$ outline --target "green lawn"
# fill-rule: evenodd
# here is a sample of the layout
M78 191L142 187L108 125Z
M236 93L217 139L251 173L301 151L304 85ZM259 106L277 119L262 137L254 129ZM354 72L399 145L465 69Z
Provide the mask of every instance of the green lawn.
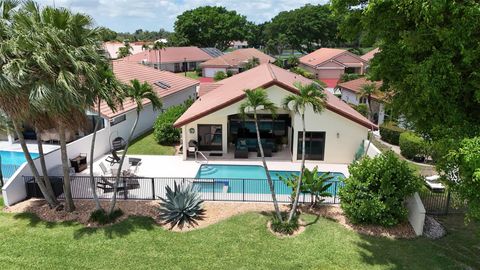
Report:
M154 139L153 134L154 133L150 132L136 139L130 146L128 150L127 154L136 155L175 155L175 146L169 146L159 145Z
M150 218L133 217L113 226L99 229L89 228L73 223L46 223L29 214L15 214L0 213L0 264L3 269L199 269L373 269L452 269L466 268L475 269L480 268L480 236L474 234L474 226L464 227L461 218L451 217L445 220L451 233L441 240L433 241L423 238L412 240L394 240L360 235L332 221L320 217L316 222L314 216L308 215L302 218L311 223L303 234L294 238L278 239L266 230L267 217L258 213L243 214L205 228L185 233L176 233L164 230L156 226Z
M196 71L190 71L186 73L186 77L194 79L198 79L201 77L199 76L198 75ZM180 73L185 76L185 73L184 72Z

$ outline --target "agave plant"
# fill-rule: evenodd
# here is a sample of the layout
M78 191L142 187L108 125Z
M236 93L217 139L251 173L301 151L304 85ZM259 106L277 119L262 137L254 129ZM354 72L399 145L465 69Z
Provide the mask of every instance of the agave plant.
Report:
M191 184L185 185L174 183L174 190L169 186L166 187L166 198L160 198L160 219L171 226L170 229L177 226L181 229L186 224L193 226L198 225L197 221L204 218L203 200L200 198L199 189Z

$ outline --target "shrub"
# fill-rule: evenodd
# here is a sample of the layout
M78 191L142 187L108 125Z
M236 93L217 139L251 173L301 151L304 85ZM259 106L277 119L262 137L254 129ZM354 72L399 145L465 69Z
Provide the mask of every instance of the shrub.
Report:
M340 83L346 82L357 79L362 77L363 76L355 73L345 73L343 74L342 74L339 80Z
M298 214L294 215L290 222L286 222L288 214L284 212L282 212L282 217L284 221L280 221L276 215L273 215L272 219L271 220L271 229L275 232L282 234L290 235L294 233L297 229L298 231L299 225Z
M310 72L305 69L298 67L294 67L290 69L290 71L300 75L306 78L313 79L315 79L315 75L314 74Z
M355 106L354 105L354 109L364 116L367 117L368 117L369 110L367 105L365 104L359 104Z
M180 129L175 128L173 125L176 120L185 112L188 107L187 103L184 104L170 107L163 113L158 116L154 124L154 138L156 142L163 145L168 144L166 145L177 143L180 141Z
M192 184L182 185L175 183L173 191L168 185L166 188L166 199L160 197L160 213L159 218L165 222L170 224L171 228L177 226L181 229L187 223L192 226L198 225L197 220L202 220L204 217L203 201L198 192L198 187L193 186Z
M119 217L123 215L123 211L120 209L115 209L112 213L108 213L104 210L102 209L100 210L96 210L91 213L89 220L93 222L95 222L101 225L104 225L112 223L116 221Z
M382 140L391 144L395 145L399 145L399 138L401 133L405 132L405 130L397 126L392 122L387 122L389 123L385 123L380 126L380 133Z
M227 78L227 74L225 72L221 71L217 71L214 75L214 79L215 81L219 81L224 79Z
M203 72L201 67L198 66L195 70L195 71L197 75L197 76L202 77L203 76Z
M352 223L357 223L376 224L384 226L393 226L405 220L407 216L407 210L404 206L404 199L418 190L421 186L421 179L408 165L406 161L400 160L397 157L391 150L374 158L365 157L359 161L354 163L349 166L350 177L345 180L345 184L340 190L339 194L342 208L345 214Z
M416 157L425 157L427 150L427 145L423 138L417 135L412 132L405 132L400 135L399 144L402 156L406 158L411 160L415 158Z
M227 70L226 74L227 76L228 77L234 76L233 75L233 71L231 70Z

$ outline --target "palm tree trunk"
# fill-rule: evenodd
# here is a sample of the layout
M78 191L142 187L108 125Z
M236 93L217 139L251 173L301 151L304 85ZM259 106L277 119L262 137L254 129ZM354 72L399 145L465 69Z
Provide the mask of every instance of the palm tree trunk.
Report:
M277 217L282 222L282 218L276 197L275 191L274 189L274 185L269 172L265 158L260 135L257 117L256 110L254 110L254 117L258 144L262 160L263 165L266 173L267 179L271 193L274 206Z
M41 179L38 171L31 156L22 133L19 127L19 123L14 120L12 121L13 125L18 137L22 150L23 151L28 164L36 182L38 185L45 199L51 208L53 208L57 206L51 195L48 191L43 180L44 179Z
M305 155L306 141L305 143L306 137L305 119L305 115L303 112L301 116L303 128L302 135L302 155L301 168L300 175L297 182L295 197L287 222L288 223L290 222L295 215L298 204L302 182L305 166Z
M54 201L58 206L58 202L59 203L54 194L54 192L51 184L46 165L44 153L43 148L43 143L40 137L40 133L38 129L36 128L35 130L37 139L37 143L39 154L39 158L41 166L43 179L47 190L52 197Z
M64 126L61 122L59 125L59 135L60 143L61 157L63 173L64 181L65 206L66 212L74 212L75 208L71 191L71 184L69 167L69 163L67 151L66 140L66 131Z
M159 70L162 70L161 65L161 48L159 51Z
M138 123L140 115L140 111L138 109L135 121L130 133L129 137L126 143L126 145L121 157L119 164L119 169L118 169L114 185L114 190L109 211L109 213L113 213L114 209L115 211L117 192L118 188L118 184L120 180L120 176L122 171L122 168L129 146L134 134L134 132Z
M0 188L4 186L3 176L2 167L2 159L0 155Z
M102 209L96 190L96 182L94 176L93 169L94 159L94 155L96 139L97 132L99 128L101 119L100 110L100 99L98 99L97 103L98 118L95 125L92 137L90 153L90 184L95 204L96 210L102 210Z

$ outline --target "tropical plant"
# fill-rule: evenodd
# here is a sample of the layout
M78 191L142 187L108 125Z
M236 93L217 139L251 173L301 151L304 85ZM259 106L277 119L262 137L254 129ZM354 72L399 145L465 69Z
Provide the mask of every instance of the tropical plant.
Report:
M297 66L292 68L291 67L290 71L300 75L306 78L313 79L315 78L315 75L307 70Z
M91 187L96 209L98 211L103 210L100 203L96 190L96 183L93 170L94 166L94 156L97 132L103 119L101 116L101 105L103 101L107 105L109 109L115 112L117 107L121 106L123 98L123 89L122 85L115 77L109 65L105 63L101 63L103 68L99 70L98 74L102 83L97 86L90 87L90 97L95 101L97 116L94 129L92 135L89 160L90 162L89 170L90 176L90 187Z
M378 93L377 87L375 83L368 83L368 84L361 85L359 95L358 93L359 98L366 98L367 100L368 109L369 113L368 116L370 120L373 120L372 101L372 96Z
M171 106L163 113L158 116L154 124L154 138L156 142L163 145L168 144L166 145L177 143L180 141L180 130L172 125L175 123L175 122L188 108L187 104L180 104L182 105Z
M137 79L131 80L131 85L125 87L125 98L130 100L135 103L136 107L136 117L134 123L132 127L119 163L119 168L122 168L131 140L132 141L135 131L137 125L140 117L140 113L144 107L144 101L147 100L151 103L153 110L161 109L162 105L161 101L152 87L148 82L140 83ZM115 181L114 186L114 192L112 197L111 202L109 213L113 213L115 209L117 196L118 184L120 181L121 171L123 170L118 170Z
M371 158L367 156L349 166L350 176L344 180L345 185L341 187L339 193L341 206L345 214L351 222L355 223L378 224L384 226L393 226L405 220L407 216L407 210L404 205L404 200L418 190L421 186L422 180L410 167L407 162L399 159L391 150L374 158Z
M128 56L132 54L133 49L129 42L125 42L123 47L120 47L117 52L117 57L119 58L123 58Z
M271 220L271 229L275 232L285 235L290 235L297 231L300 225L299 223L299 219L298 215L296 215L289 221L285 221L287 218L284 213L282 213L283 219L279 219L276 215Z
M362 75L355 73L345 73L341 75L340 78L339 82L341 83L346 82L353 80L358 79L362 77Z
M262 144L261 140L260 133L257 116L258 110L266 111L271 113L272 117L275 117L277 109L277 107L274 103L269 100L267 92L262 88L258 88L253 90L249 89L245 89L245 99L240 105L239 109L239 113L243 118L247 118L247 114L253 114L256 131L258 147L259 149L263 165L267 178L267 180L270 190L275 211L277 218L281 221L283 220L281 214L280 210L276 196L273 182L266 162Z
M155 41L152 47L152 48L156 53L158 68L159 69L161 70L161 50L165 50L166 46L165 43L159 41Z
M298 179L299 183L295 193L295 197L290 214L288 218L289 223L295 214L299 199L301 183L303 178L303 175L305 168L306 134L305 115L306 110L310 107L314 113L321 113L326 106L327 98L323 88L319 85L315 83L304 85L296 82L295 87L299 90L299 94L292 94L286 97L283 101L283 107L288 110L292 110L296 114L300 115L302 123L302 159L300 175Z
M172 230L177 225L181 230L185 224L192 226L198 225L197 221L202 220L204 217L205 210L203 207L203 201L199 193L199 188L191 184L186 185L186 184L181 185L175 182L173 191L170 186L166 186L166 198L160 197L160 206L159 211L160 213L159 218L167 224L170 224Z
M248 60L244 67L244 70L248 70L253 68L259 65L260 65L260 59L256 57L252 57L252 58Z

